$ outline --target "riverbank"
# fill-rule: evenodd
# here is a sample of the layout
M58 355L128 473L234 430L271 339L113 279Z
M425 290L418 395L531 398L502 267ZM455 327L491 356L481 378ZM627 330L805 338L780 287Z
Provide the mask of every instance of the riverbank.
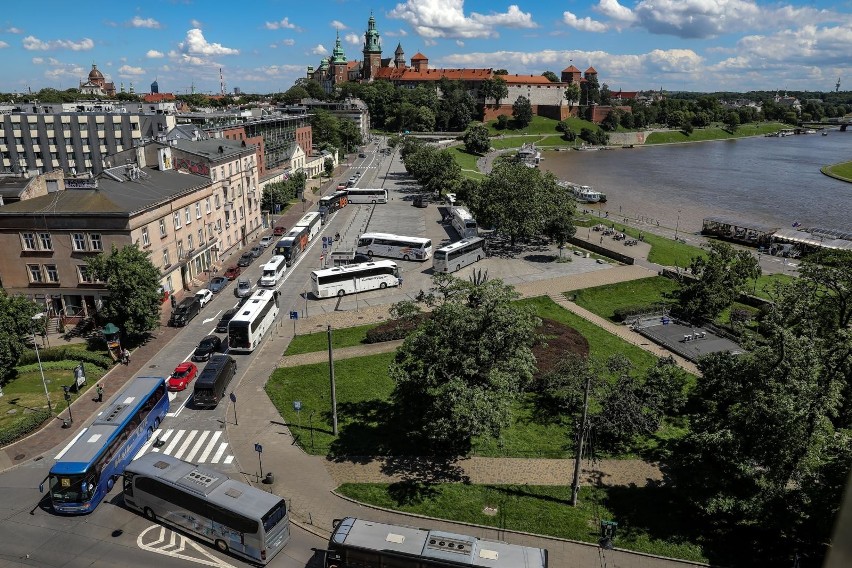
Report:
M852 161L848 162L844 162L823 167L819 170L824 174L835 179L849 183L852 183Z

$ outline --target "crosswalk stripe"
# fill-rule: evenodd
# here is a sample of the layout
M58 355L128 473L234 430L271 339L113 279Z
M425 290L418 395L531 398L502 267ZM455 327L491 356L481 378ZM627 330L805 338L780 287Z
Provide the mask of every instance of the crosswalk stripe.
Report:
M197 434L199 430L192 430L189 434L185 439L184 443L181 445L179 450L173 455L176 458L181 459L183 455L186 451Z
M232 455L230 455L226 457L223 463L226 464L231 464L234 458L234 456Z
M166 448L162 452L162 453L170 455L173 450L180 440L183 435L187 431L183 430L179 430Z
M209 455L216 446L216 442L221 435L222 434L221 430L216 430L213 434L207 446L204 451L199 458L199 463L204 463L207 459Z
M227 443L222 443L216 453L213 457L211 461L211 463L218 463L227 447Z
M191 462L201 447L210 432L205 430L201 434L198 439L196 443L189 454L186 456L185 460Z
M233 463L234 455L225 455L229 443L220 441L222 430L182 430L170 429L166 430L158 429L153 434L151 439L144 444L133 458L137 459L148 452L158 452L194 463L206 463L212 453L212 458L209 463L221 463L227 465ZM164 443L165 447L157 448L153 447L154 442L158 440Z
M147 441L134 457L133 460L137 459L146 453L152 444L156 441L157 437L162 431L158 428L153 434L150 440Z

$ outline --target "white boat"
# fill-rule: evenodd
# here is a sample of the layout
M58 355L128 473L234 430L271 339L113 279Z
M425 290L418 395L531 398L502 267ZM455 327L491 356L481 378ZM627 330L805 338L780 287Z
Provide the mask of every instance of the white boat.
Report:
M534 143L524 143L518 150L516 155L519 160L530 167L535 167L541 162L541 154Z
M584 203L589 203L606 202L606 195L598 191L594 190L589 186L576 184L564 181L557 182L559 186L571 192L572 196L579 202Z

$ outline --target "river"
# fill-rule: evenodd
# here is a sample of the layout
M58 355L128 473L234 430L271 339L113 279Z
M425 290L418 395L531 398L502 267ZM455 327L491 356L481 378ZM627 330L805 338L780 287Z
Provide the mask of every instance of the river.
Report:
M608 202L594 207L615 220L620 215L670 227L678 225L685 232L698 232L704 217L722 216L779 227L788 227L797 221L805 227L818 227L852 231L852 184L833 179L820 173L821 166L852 160L852 132L834 131L825 136L811 134L776 138L757 137L686 144L658 145L606 151L549 151L544 153L541 168L551 171L560 179L591 186L607 195Z

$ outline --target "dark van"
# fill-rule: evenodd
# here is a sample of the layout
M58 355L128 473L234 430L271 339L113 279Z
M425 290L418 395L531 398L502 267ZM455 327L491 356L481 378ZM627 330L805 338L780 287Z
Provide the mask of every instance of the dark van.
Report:
M194 296L183 299L174 309L168 324L175 327L181 327L185 326L196 316L200 313L201 307L200 303L197 297Z
M215 408L220 400L224 397L225 392L236 371L236 361L228 355L213 355L195 382L193 402L196 407L208 407Z

